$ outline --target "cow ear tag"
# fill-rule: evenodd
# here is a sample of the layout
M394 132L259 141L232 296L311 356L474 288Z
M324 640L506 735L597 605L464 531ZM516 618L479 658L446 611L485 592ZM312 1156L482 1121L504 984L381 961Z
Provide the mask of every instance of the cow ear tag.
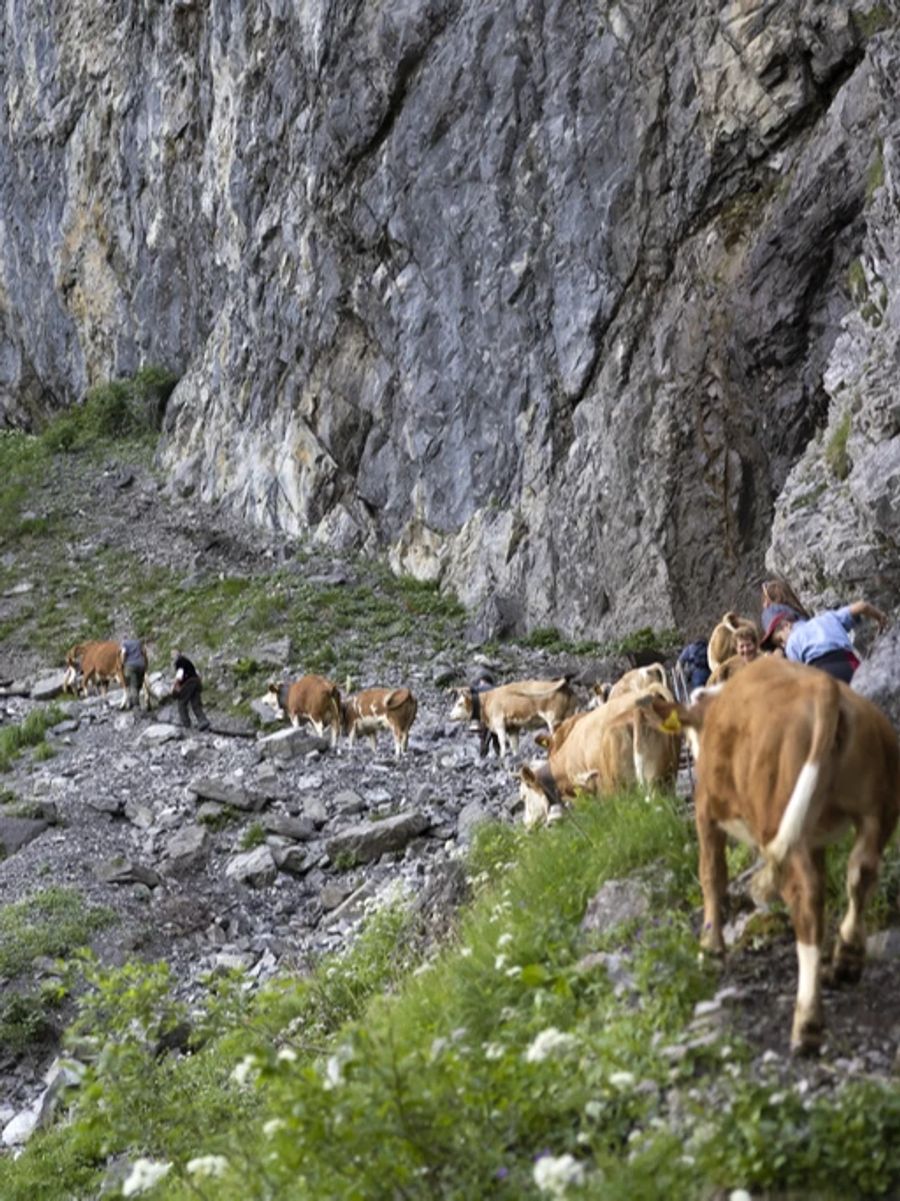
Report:
M681 722L676 711L673 709L668 715L662 723L662 729L670 733L677 733L681 732L682 726Z

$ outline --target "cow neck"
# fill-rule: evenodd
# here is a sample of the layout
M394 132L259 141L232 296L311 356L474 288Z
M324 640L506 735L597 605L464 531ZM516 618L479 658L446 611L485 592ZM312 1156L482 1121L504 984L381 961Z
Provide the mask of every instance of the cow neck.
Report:
M289 688L289 684L285 683L279 683L277 690L277 698L280 708L285 711L287 710Z
M472 720L481 721L481 704L480 695L475 689L471 689L470 692L471 696L472 714Z

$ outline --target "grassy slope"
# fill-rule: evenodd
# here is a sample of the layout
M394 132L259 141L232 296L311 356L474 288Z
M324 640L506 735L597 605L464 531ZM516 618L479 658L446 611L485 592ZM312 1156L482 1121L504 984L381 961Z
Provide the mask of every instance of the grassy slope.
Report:
M577 820L531 836L507 827L484 830L470 867L478 896L460 919L455 941L424 963L402 906L377 914L348 956L251 999L237 986L212 981L204 1012L193 1014L193 1054L157 1055L153 1050L183 1017L164 970L140 964L114 972L76 961L84 990L73 1040L95 1039L99 1052L74 1100L71 1121L33 1139L20 1159L0 1161L0 1194L5 1200L94 1196L117 1155L173 1164L151 1195L175 1198L519 1198L538 1195L534 1171L570 1171L581 1179L565 1195L609 1198L706 1197L715 1187L799 1188L807 1195L880 1196L900 1187L900 1100L873 1084L851 1084L838 1098L815 1101L749 1080L739 1045L711 1042L673 1055L697 1000L712 994L716 981L698 961L692 923L698 901L693 836L688 815L676 802L626 798L580 809ZM235 627L272 637L290 629L298 658L321 652L320 666L339 673L354 669L354 641L376 640L387 656L402 655L409 628L428 629L435 650L458 634L460 613L433 590L367 567L365 588L316 589L283 572L212 581L188 601L169 572L155 568L118 580L114 560L85 564L74 581L65 564L66 512L28 518L30 488L49 458L40 441L3 438L0 442L0 504L4 546L14 546L18 561L0 581L6 587L33 564L50 583L59 570L60 607L45 612L26 602L13 631L55 651L106 622L125 604L140 634L169 629L226 652ZM600 943L579 933L585 903L601 882L643 869L654 896L653 917ZM632 984L618 994L600 963L579 967L585 953L601 950L625 953ZM250 689L259 669L243 662L239 672Z

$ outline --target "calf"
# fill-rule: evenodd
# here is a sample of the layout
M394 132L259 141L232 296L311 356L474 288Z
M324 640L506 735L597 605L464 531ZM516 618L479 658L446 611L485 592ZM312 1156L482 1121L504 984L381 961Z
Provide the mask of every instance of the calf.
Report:
M642 693L626 693L593 710L572 716L549 735L539 740L549 749L547 761L522 768L520 774L520 795L525 805L525 826L529 827L548 818L551 804L557 803L581 790L600 796L608 796L636 782L648 791L655 785L672 785L677 774L680 746L650 718L640 704L641 698L654 696L663 701L672 701L671 693L661 685L654 684Z
M66 654L66 670L64 678L64 690L70 690L82 695L87 695L91 683L105 695L111 680L117 681L124 690L125 680L122 662L122 653L120 643L112 641L92 641L73 646ZM81 675L81 684L76 686L79 670Z
M382 728L389 730L393 735L395 755L398 759L408 748L409 733L417 712L417 700L408 688L389 689L380 687L363 690L348 698L342 705L343 728L353 746L358 735L368 736L374 751L376 745L377 731Z
M449 717L456 721L477 721L497 736L502 757L507 753L507 738L513 750L517 752L521 730L545 724L551 733L572 711L575 705L575 698L566 678L554 680L524 680L493 688L489 691L480 693L468 687L455 689L457 698Z
M335 749L342 724L342 708L339 690L334 683L319 675L306 675L293 682L274 682L269 684L265 700L289 719L294 727L298 727L302 720L308 721L319 736L323 736L325 729L330 728L331 747Z
M726 833L760 848L765 860L751 885L754 898L769 899L780 892L789 908L796 937L799 976L791 1039L794 1052L816 1051L822 1039L821 967L825 914L825 848L851 826L857 831L847 868L848 905L834 949L832 973L836 980L857 980L862 972L865 954L864 907L878 876L882 853L900 814L900 752L894 727L875 705L821 671L771 656L750 662L722 689L701 695L689 707L651 697L642 702L663 731L687 732L696 757L695 815L699 842L704 921L701 946L716 954L724 953L723 922L727 883Z

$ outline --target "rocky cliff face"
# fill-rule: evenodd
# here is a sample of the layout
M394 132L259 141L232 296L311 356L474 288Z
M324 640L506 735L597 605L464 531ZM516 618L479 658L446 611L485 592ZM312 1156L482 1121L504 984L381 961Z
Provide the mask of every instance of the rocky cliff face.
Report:
M389 5L333 0L141 4L58 0L39 12L17 1L0 16L0 410L9 424L78 398L88 384L154 363L178 371L161 457L174 482L253 520L346 549L388 546L397 568L444 580L481 613L480 630L547 624L599 638L641 624L682 625L752 600L765 555L817 600L862 589L883 605L896 596L900 422L892 369L898 358L898 174L900 15L896 4L761 0L484 5L477 0L399 0Z

